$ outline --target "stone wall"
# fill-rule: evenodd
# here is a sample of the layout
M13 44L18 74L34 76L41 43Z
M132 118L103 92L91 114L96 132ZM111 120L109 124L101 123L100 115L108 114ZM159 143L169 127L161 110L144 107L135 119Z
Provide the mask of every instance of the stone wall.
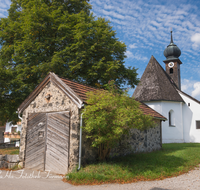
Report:
M11 147L15 147L15 144L5 143L0 143L0 149L11 148Z
M125 136L122 136L119 142L115 148L111 149L110 156L113 157L128 155L129 154L139 152L149 152L157 150L160 150L162 146L161 139L161 124L160 120L155 120L154 119L156 126L155 128L151 128L147 130L142 131L135 129L131 129L128 137L124 135ZM92 148L91 145L91 141L85 137L84 133L83 132L82 151L82 162L83 164L88 163L92 161L95 161L98 156L98 149L96 148Z
M123 156L131 153L142 152L150 152L152 151L161 149L162 145L161 140L161 124L160 120L155 120L156 126L155 128L151 128L147 130L142 131L135 129L131 129L128 137L126 136L122 136L121 140L119 142L116 147L111 150L110 155L112 157L119 156Z
M64 93L50 82L46 85L46 86L32 102L23 112L22 119L23 117L20 145L20 160L24 162L25 155L26 135L27 123L28 115L31 113L51 112L70 111L70 142L69 163L69 171L70 171L75 167L78 162L79 144L79 110L75 103L70 100ZM52 95L51 96L50 101L46 101L45 96L48 94Z
M98 149L93 147L91 147L92 142L91 141L90 139L87 139L85 134L83 131L82 140L82 158L81 160L82 164L86 164L94 161L97 160L98 156Z
M15 166L18 165L19 161L19 155L0 155L0 168L7 168L11 169Z

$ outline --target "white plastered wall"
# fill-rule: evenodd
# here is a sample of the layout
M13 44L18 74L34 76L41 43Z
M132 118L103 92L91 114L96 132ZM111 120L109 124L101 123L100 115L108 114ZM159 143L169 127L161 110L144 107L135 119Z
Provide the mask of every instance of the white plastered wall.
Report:
M182 114L183 104L185 104L181 102L163 101L154 101L150 102L143 102L153 109L167 118L168 120L164 122L162 122L162 143L180 143L184 142L183 120L183 112ZM169 123L169 112L171 111L173 110L172 124L175 126L170 126Z
M181 97L182 97L185 102L185 103L183 106L183 114L184 132L184 136L185 142L200 142L200 129L196 129L196 121L200 121L200 104L195 101L189 97L181 93L179 93ZM190 105L187 104L189 103Z

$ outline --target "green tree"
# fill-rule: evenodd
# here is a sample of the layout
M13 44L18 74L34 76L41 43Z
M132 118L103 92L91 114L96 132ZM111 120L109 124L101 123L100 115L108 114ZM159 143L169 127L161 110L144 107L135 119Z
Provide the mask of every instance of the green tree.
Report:
M126 84L134 87L138 82L136 70L134 67L125 68L124 61L126 48L125 44L119 41L116 37L116 33L105 19L101 18L96 18L90 13L91 7L87 0L11 0L11 4L8 17L0 19L0 43L1 47L0 54L0 71L3 75L0 75L0 91L1 95L0 102L0 120L11 119L16 114L13 114L20 104L41 81L49 72L54 72L62 77L66 77L70 79L97 87L101 87L110 80L115 80L117 85L122 86Z
M100 90L92 91L87 93L87 105L83 112L83 116L85 124L84 123L83 130L87 133L86 138L92 139L92 147L98 148L99 158L101 160L103 160L109 156L110 151L116 144L122 135L128 135L131 128L135 128L140 130L144 130L155 126L154 122L151 116L143 114L142 110L139 107L140 103L127 95L126 91L120 91L115 86L113 82L110 82L107 86L107 90Z

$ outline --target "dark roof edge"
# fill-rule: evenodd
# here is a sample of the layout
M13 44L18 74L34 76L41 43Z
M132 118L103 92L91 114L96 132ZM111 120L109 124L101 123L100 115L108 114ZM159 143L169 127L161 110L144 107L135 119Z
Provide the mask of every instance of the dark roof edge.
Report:
M142 101L140 102L150 102L155 101L153 102L158 101L165 101L170 102L168 101L175 102L182 102L186 103L184 101L174 100L169 100L157 99L158 100L154 100Z
M158 117L153 117L156 119L163 121L167 121L167 119L165 118L166 119Z
M177 90L178 92L184 94L185 95L199 104L200 104L200 101L196 99L182 91L178 89Z

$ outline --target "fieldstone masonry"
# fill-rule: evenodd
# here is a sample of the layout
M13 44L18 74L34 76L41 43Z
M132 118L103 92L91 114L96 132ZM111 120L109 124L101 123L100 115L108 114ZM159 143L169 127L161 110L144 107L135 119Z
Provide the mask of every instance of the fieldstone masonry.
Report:
M18 165L19 161L19 155L0 155L0 168L8 168L10 169L17 165Z
M162 146L161 139L160 121L159 120L155 120L156 126L155 128L151 128L147 130L141 131L136 129L132 129L130 130L130 134L127 138L127 136L123 136L116 147L117 148L113 148L110 153L111 157L119 156L123 156L131 153L142 152L149 152L161 149Z

